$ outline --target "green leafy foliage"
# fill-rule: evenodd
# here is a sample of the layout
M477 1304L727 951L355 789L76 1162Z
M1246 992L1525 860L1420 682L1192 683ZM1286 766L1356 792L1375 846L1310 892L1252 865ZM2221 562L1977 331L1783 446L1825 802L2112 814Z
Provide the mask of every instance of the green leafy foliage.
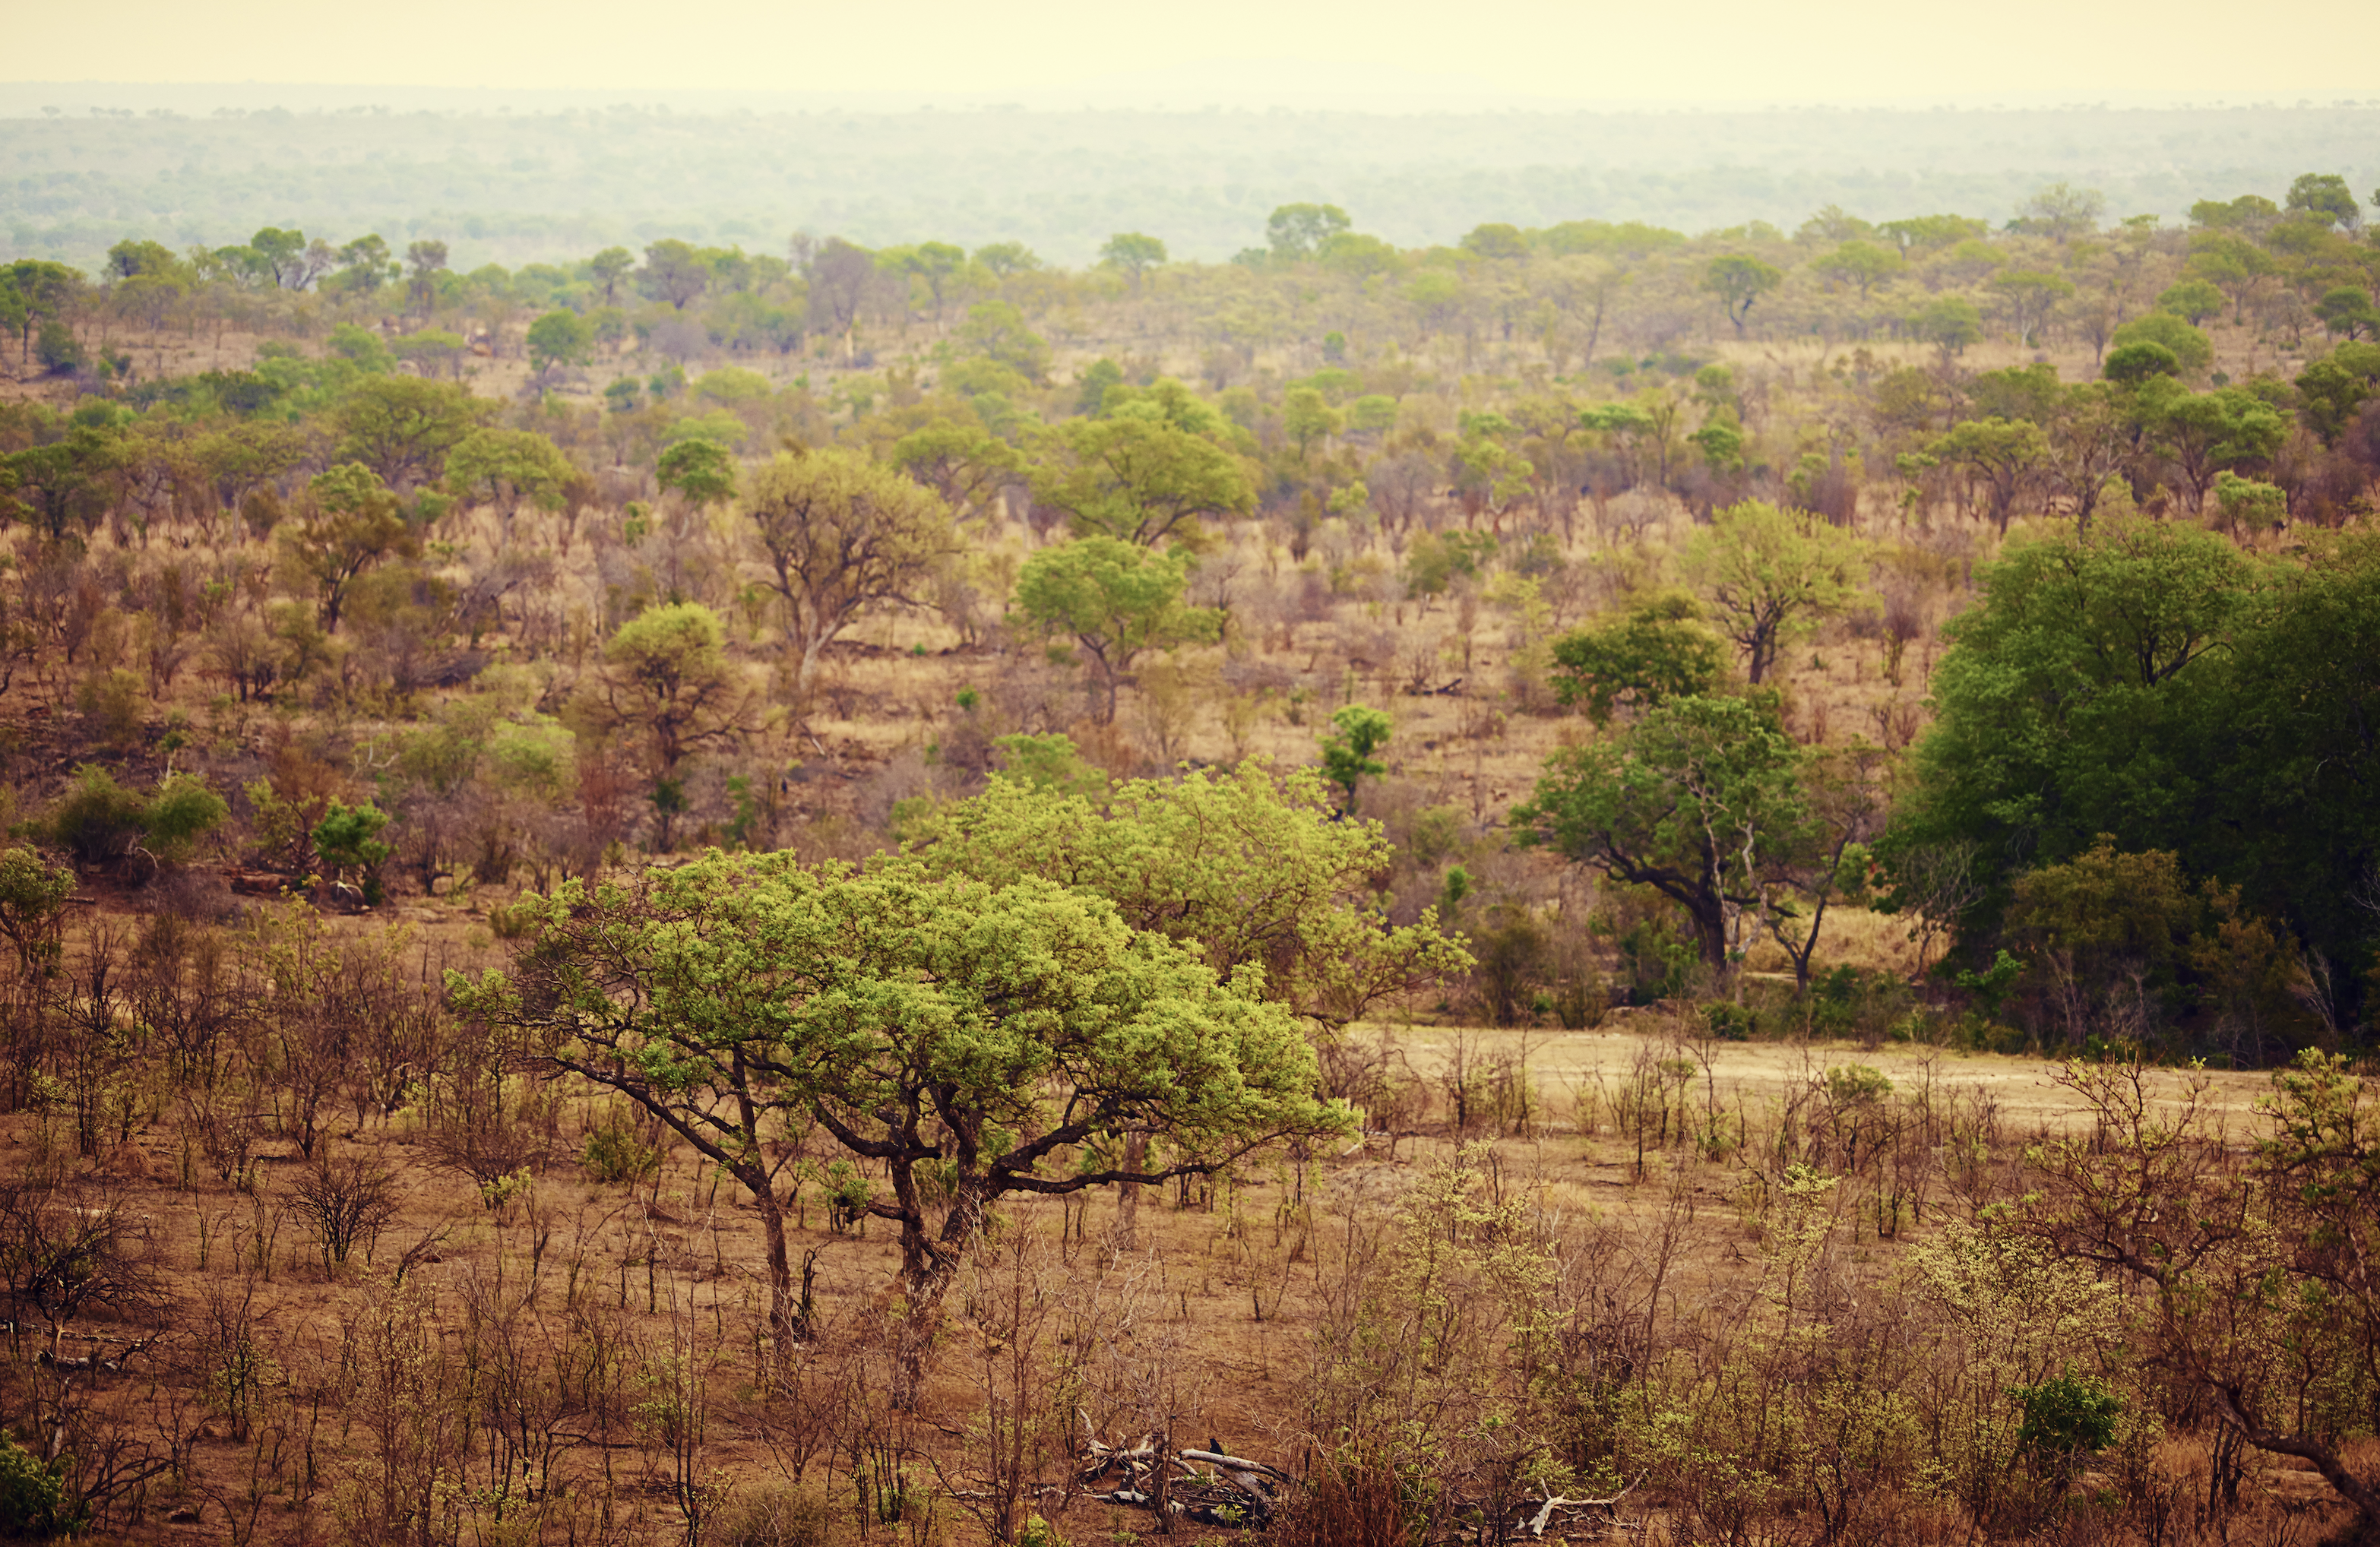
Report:
M1640 712L1677 698L1706 695L1718 683L1723 668L1718 639L1699 623L1699 609L1689 596L1658 595L1636 603L1616 620L1570 633L1554 642L1551 653L1557 669L1551 675L1558 697L1565 705L1583 703L1595 724L1607 724L1616 710Z
M1357 785L1364 777L1378 777L1387 771L1385 765L1372 758L1372 754L1387 743L1391 732L1391 719L1387 713L1352 703L1334 712L1331 722L1338 734L1324 739L1322 746L1323 768L1326 776L1344 792L1347 811L1355 810Z

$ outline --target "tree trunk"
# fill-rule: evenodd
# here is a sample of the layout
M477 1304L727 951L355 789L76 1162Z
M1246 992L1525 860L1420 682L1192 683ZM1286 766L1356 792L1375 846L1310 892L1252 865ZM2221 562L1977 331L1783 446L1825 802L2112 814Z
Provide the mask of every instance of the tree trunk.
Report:
M1115 1229L1115 1244L1118 1250L1125 1251L1136 1251L1136 1215L1142 1184L1123 1181L1119 1187L1119 1209ZM1133 1133L1127 1137L1123 1160L1124 1169L1134 1171L1142 1169L1146 1161L1148 1142L1146 1133Z
M745 1181L759 1205L764 1229L766 1261L771 1288L771 1327L774 1345L773 1358L776 1370L782 1372L789 1366L793 1344L807 1337L808 1331L796 1307L783 1206L765 1177L756 1186L749 1177Z

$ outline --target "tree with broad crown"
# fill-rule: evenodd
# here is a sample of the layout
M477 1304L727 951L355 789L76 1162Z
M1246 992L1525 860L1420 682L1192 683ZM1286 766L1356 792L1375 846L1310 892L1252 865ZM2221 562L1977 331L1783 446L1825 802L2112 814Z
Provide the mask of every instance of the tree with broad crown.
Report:
M525 502L551 511L563 509L577 470L549 437L533 430L480 429L465 437L447 453L445 479L449 491L460 499L482 499L503 507L508 529L511 515Z
M1137 233L1117 233L1099 248L1100 266L1121 270L1128 275L1135 288L1138 287L1146 270L1162 265L1169 260L1166 245L1160 239Z
M565 308L549 311L533 320L527 331L526 343L533 368L540 379L558 366L586 364L593 345L592 328L578 313Z
M2286 197L2285 209L2311 216L2325 223L2351 230L2361 224L2361 208L2345 177L2338 175L2306 174L2295 178Z
M528 1056L624 1094L743 1184L762 1215L778 1359L801 1337L778 1182L790 1138L815 1124L851 1155L884 1166L892 1191L866 1207L899 1228L904 1324L893 1400L914 1407L940 1302L996 1202L1020 1192L1045 1196L1208 1173L1278 1140L1343 1132L1349 1115L1315 1098L1316 1058L1289 1013L1264 999L1257 969L1220 978L1187 948L1128 925L1111 904L1036 877L1002 885L894 868L860 876L835 863L806 869L787 855L710 856L684 868L590 888L574 880L530 908L534 923L508 973L449 981L463 1009L527 1033ZM1134 1170L1083 1158L1121 1136L1160 1154Z
M2181 848L2221 765L2203 743L2209 714L2198 684L2220 671L2246 605L2252 563L2219 535L2182 524L2131 519L2096 521L2086 530L2014 540L1978 576L1982 598L1945 628L1950 643L1933 677L1937 720L1914 752L1914 780L1882 845L1889 864L1929 846L1973 844L1981 899L1961 927L1996 922L2019 868L2070 860L2107 832L2126 851Z
M1748 683L1763 683L1784 646L1825 617L1853 606L1859 598L1866 550L1858 538L1815 515L1755 501L1716 511L1710 526L1694 533L1681 561L1682 573L1708 598L1719 628L1744 654Z
M1990 513L1998 530L2005 534L2017 502L2049 459L2050 439L2038 424L1996 417L1961 422L1931 443L1926 453L1938 462L1966 467L1988 490Z
M1812 266L1836 283L1853 285L1864 302L1875 286L1887 282L1908 267L1901 254L1868 240L1849 240Z
M1208 439L1159 417L1135 413L1103 418L1069 420L1042 435L1033 448L1045 459L1032 479L1036 500L1065 513L1077 536L1106 537L1148 546L1195 529L1199 516L1245 515L1255 508L1256 493L1238 458Z
M309 481L307 507L298 520L282 525L276 532L284 561L316 594L319 622L325 632L336 633L348 590L361 574L391 557L412 557L419 552L419 542L401 514L401 503L371 470L357 463L340 464Z
M1015 448L983 428L979 421L939 418L906 434L892 447L891 461L895 468L938 493L953 513L983 512L997 498L1003 484L1021 477L1025 461Z
M1783 279L1779 270L1758 259L1743 255L1724 255L1709 260L1698 287L1719 297L1728 319L1740 337L1744 332L1748 312L1760 296L1776 288Z
M924 583L961 548L948 506L935 492L855 451L826 449L797 456L782 453L751 475L741 502L785 616L788 646L798 653L797 688L808 692L821 652L852 621L872 606L919 606Z
M1962 296L1949 295L1928 303L1910 319L1910 324L1918 336L1936 344L1946 363L1983 337L1982 318L1973 304Z
M2076 188L2062 180L2034 192L2019 212L2020 221L2062 243L2079 236L2087 236L2095 231L2106 211L2106 198L2098 189Z
M1411 925L1390 927L1378 913L1378 888L1393 865L1394 852L1377 822L1350 819L1332 808L1324 777L1313 767L1279 772L1258 758L1224 772L1194 768L1174 779L1127 781L1095 792L1038 785L1010 767L982 794L941 809L913 834L897 864L920 866L932 876L971 876L999 885L1043 876L1111 901L1133 927L1160 932L1201 953L1209 968L1227 979L1246 966L1262 968L1264 995L1326 1027L1344 1026L1387 998L1441 988L1472 965L1461 939L1441 934L1433 910Z
M596 284L601 285L602 304L608 308L615 304L619 282L632 271L635 265L635 256L625 247L613 246L601 250L589 260L588 267Z
M590 706L599 720L612 727L641 726L650 733L657 780L671 780L683 758L700 745L728 738L742 730L748 703L737 673L724 652L724 631L715 613L698 603L653 606L622 626L603 647L604 669Z
M1615 709L1641 712L1677 698L1708 695L1722 674L1721 644L1699 621L1700 610L1690 597L1671 593L1640 601L1616 621L1571 632L1553 644L1551 679L1560 701L1566 706L1584 701L1593 722L1608 724Z
M2143 417L2157 443L2175 463L2194 511L2202 508L2218 473L2262 463L2272 457L2286 441L2289 424L2281 413L2241 387L2227 387L2201 394L2189 393L2169 379L2159 378L2143 384L2140 403Z
M2208 318L2218 316L2227 303L2222 292L2216 286L2204 279L2186 279L2168 287L2157 296L2158 309L2181 317L2193 327L2202 327Z
M669 303L674 310L681 311L709 287L712 270L700 249L679 238L663 238L645 248L645 265L639 275L640 286L648 296Z
M673 443L662 450L656 463L656 481L660 488L675 491L698 508L726 502L734 497L737 487L737 466L735 453L726 446L705 436L694 436Z
M1809 846L1813 825L1802 784L1804 756L1778 724L1773 705L1732 697L1688 697L1653 708L1622 734L1557 752L1548 761L1531 800L1513 809L1509 822L1524 845L1542 846L1625 883L1652 887L1686 911L1705 964L1720 972L1740 960L1777 888L1791 884L1794 864Z
M1219 632L1220 618L1213 610L1187 607L1183 602L1191 560L1185 552L1159 553L1108 537L1088 537L1040 550L1026 562L1016 585L1015 604L1025 619L1046 634L1069 635L1094 657L1106 685L1099 723L1113 722L1121 677L1143 651L1210 639Z
M1281 261L1294 262L1312 258L1330 236L1349 230L1352 222L1343 209L1330 203L1290 203L1275 208L1267 221L1267 240L1271 255Z
M334 454L342 460L362 463L393 488L440 479L447 453L478 427L490 405L459 385L399 376L368 378L348 393L331 415L338 435Z

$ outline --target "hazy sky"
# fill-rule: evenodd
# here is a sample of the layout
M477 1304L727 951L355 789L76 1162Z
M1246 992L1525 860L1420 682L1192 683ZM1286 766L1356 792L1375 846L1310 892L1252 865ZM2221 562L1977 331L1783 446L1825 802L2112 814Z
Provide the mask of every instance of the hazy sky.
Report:
M910 0L898 4L723 0L684 7L506 0L417 0L396 8L260 0L237 6L177 0L120 0L105 8L30 6L11 22L9 78L60 81L301 82L544 89L785 91L975 100L1200 105L1209 100L1392 105L1395 99L1756 103L1896 100L2087 101L2150 93L2282 101L2380 95L2367 70L2380 52L2380 6L2364 0L2272 0L2246 10L2216 0L2007 0L1957 6L1924 0L1493 0L1475 5L1398 0L1322 6L1268 0L1208 0L1193 6L1101 0Z

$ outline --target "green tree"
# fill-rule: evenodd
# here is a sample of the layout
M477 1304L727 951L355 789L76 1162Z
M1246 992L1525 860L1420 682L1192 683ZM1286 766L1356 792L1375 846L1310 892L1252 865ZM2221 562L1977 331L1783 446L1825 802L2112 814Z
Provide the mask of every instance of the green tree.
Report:
M1119 233L1111 236L1099 251L1100 265L1125 272L1136 290L1147 270L1165 264L1168 260L1166 245L1160 239L1138 233Z
M346 462L311 478L298 518L275 528L283 562L298 582L313 591L320 627L335 634L351 589L360 576L390 558L417 556L419 545L403 515L400 501L368 466Z
M2285 207L2289 212L2304 213L2326 224L2350 229L2361 224L2361 208L2345 177L2338 175L2304 174L2294 180L2286 197Z
M1812 266L1834 283L1853 285L1864 302L1875 287L1887 283L1906 269L1906 260L1899 253L1870 241L1853 240L1845 242Z
M2227 303L2223 292L2204 279L2187 279L2167 288L2157 298L2158 308L2180 317L2193 327L2202 327L2208 318L2219 315Z
M1961 296L1945 296L1929 302L1910 319L1911 329L1919 338L1936 345L1945 362L1960 355L1983 337L1982 318L1973 303Z
M1035 272L1042 267L1041 260L1022 243L1012 241L989 244L976 251L973 261L998 279Z
M665 237L646 247L644 266L638 273L639 286L648 296L669 304L675 310L680 311L710 287L713 271L701 251L682 239Z
M1295 445L1298 460L1305 462L1313 444L1339 432L1344 426L1344 416L1330 405L1322 393L1311 386L1290 387L1283 396L1282 429Z
M2106 198L2098 189L2076 188L2062 180L2041 188L2030 196L2019 212L2020 222L2062 243L2079 236L2088 236L2096 230L2106 210Z
M2168 350L2185 371L2194 374L2208 369L2215 359L2211 339L2177 315L2158 312L2134 319L2114 329L2109 341L2116 351L2141 343L2155 344Z
M635 256L625 248L614 246L601 250L589 260L588 267L596 284L601 287L602 306L611 307L616 305L619 284L635 267Z
M2207 493L2219 473L2267 461L2286 441L2289 424L2279 412L2245 389L2230 387L2193 395L2162 383L2168 390L2159 396L2143 398L2148 423L2158 444L2173 461L2189 493L2193 510L2203 508Z
M2350 343L2336 348L2327 358L2312 361L2294 382L2300 396L2299 417L2318 435L2325 448L2334 447L2348 427L2353 423L2364 402L2380 391L2380 345Z
M802 455L781 454L753 473L741 503L785 614L787 644L798 654L797 688L807 694L824 647L870 608L923 605L925 584L961 548L949 508L935 492L856 452L828 448Z
M2357 285L2340 285L2328 289L2314 305L2313 313L2323 322L2327 332L2351 341L2361 337L2380 338L2380 306L2376 306L2366 290Z
M996 888L970 877L801 867L788 856L712 856L684 868L589 889L571 881L544 904L509 973L454 984L464 1009L526 1031L550 1063L623 1094L742 1183L762 1214L778 1358L800 1337L779 1183L786 1138L814 1124L852 1156L883 1166L891 1190L866 1206L899 1229L905 1326L893 1399L915 1406L941 1299L998 1201L1019 1191L1046 1196L1209 1173L1274 1142L1343 1131L1347 1115L1315 1098L1315 1058L1289 1014L1257 996L1254 973L1222 980L1189 949L1128 925L1111 904L1036 877ZM1099 1158L1098 1142L1138 1136L1146 1161L1135 1170Z
M68 897L73 893L77 879L71 869L48 864L37 852L21 845L13 845L0 852L0 936L5 936L16 952L21 975L43 976L61 956L57 925Z
M556 309L540 316L528 326L526 342L533 368L541 379L558 366L584 365L590 357L593 342L592 330L588 320L573 310Z
M2221 231L2194 237L2185 274L2212 283L2232 300L2235 322L2243 322L2246 302L2278 272L2278 265L2270 254L2253 241L2236 234Z
M2059 301L2073 296L2075 285L2060 274L2027 270L1997 272L1988 284L2000 294L2010 311L2010 326L2021 345L2031 348Z
M351 806L333 799L310 835L316 853L330 868L330 878L334 884L352 872L362 876L368 900L377 900L378 885L372 875L394 850L378 836L389 825L389 816L369 802Z
M1616 708L1637 714L1676 698L1707 695L1722 673L1721 642L1699 622L1699 609L1691 597L1668 593L1638 602L1616 620L1570 633L1554 642L1552 683L1563 705L1584 702L1595 724L1606 725Z
M1396 858L1378 822L1351 819L1333 807L1321 772L1306 767L1280 773L1257 758L1227 772L1192 769L1176 778L1130 781L1089 791L1039 785L1010 768L984 794L941 808L911 838L903 859L938 876L966 875L1002 886L1047 876L1111 901L1135 927L1161 933L1197 951L1220 977L1261 968L1264 995L1328 1027L1344 1026L1386 999L1442 988L1471 965L1460 941L1443 935L1430 912L1414 925L1390 926L1378 916L1378 886Z
M2123 386L2137 387L2153 377L2179 378L2184 368L2173 350L2159 343L2142 341L2120 345L2109 351L2103 365L2103 375L2107 381Z
M1382 776L1388 769L1371 755L1389 742L1393 723L1386 712L1350 703L1333 713L1331 724L1337 733L1322 739L1322 765L1326 777L1344 792L1346 812L1356 810L1357 789L1362 778Z
M1267 226L1268 246L1274 260L1284 262L1299 262L1316 256L1322 244L1334 235L1347 231L1352 224L1346 212L1337 205L1316 203L1291 203L1277 207L1269 217Z
M1961 422L1929 444L1926 452L1937 461L1966 468L1988 491L1990 513L1998 529L2005 534L2014 507L2050 460L2050 439L2040 426L2027 421L1994 417Z
M127 464L129 449L124 437L114 429L77 423L59 440L6 453L0 461L6 469L14 496L10 503L50 541L61 541L77 529L88 532L96 526L116 496L117 476Z
M1068 420L1034 443L1043 461L1032 477L1036 500L1066 514L1076 535L1112 538L1138 544L1152 544L1195 532L1197 518L1246 514L1255 508L1256 494L1238 458L1208 438L1160 419L1136 414L1096 419Z
M969 353L1008 368L1028 382L1038 385L1046 380L1051 354L1046 341L1027 326L1023 313L1009 302L994 300L977 303L969 308L965 320L956 332L955 342Z
M1728 319L1740 337L1744 332L1746 316L1758 298L1782 284L1782 272L1763 260L1744 255L1733 254L1714 258L1707 263L1698 287L1719 297Z
M369 378L358 384L332 412L335 439L334 455L340 460L361 463L394 489L441 479L447 453L480 425L489 406L459 385L400 376Z
M1463 237L1458 245L1466 252L1492 261L1512 261L1528 258L1530 250L1527 239L1518 227L1507 223L1487 223L1475 227Z
M1945 627L1951 644L1934 673L1937 722L1916 749L1913 782L1883 844L1888 861L1944 845L1972 844L1980 898L1967 925L1985 930L1997 923L2022 866L2067 862L2107 833L2125 851L2187 850L2226 762L2204 744L2214 688L2242 621L2254 566L2228 541L2201 528L2130 518L2013 542L1978 574L1981 600Z
M695 602L652 606L621 627L604 646L604 663L592 705L599 721L610 727L638 726L649 733L657 782L672 780L686 756L703 745L727 739L742 731L748 703L739 673L725 652L725 633L715 612Z
M1621 882L1653 888L1687 912L1705 965L1721 971L1741 959L1775 888L1791 884L1793 864L1810 844L1811 819L1802 785L1803 757L1765 705L1734 697L1685 697L1653 707L1623 733L1557 752L1548 761L1531 799L1513 809L1509 823L1524 845L1544 847Z
M661 489L675 491L697 508L727 502L735 497L737 486L737 465L734 453L726 446L706 436L695 436L675 441L662 450L656 463L656 481Z
M1019 576L1014 601L1025 620L1044 633L1068 635L1092 656L1106 686L1099 722L1113 720L1121 679L1141 652L1214 638L1221 622L1217 612L1184 604L1191 557L1182 551L1161 554L1110 537L1092 536L1042 550L1026 562Z
M1857 538L1808 513L1784 510L1762 502L1747 502L1715 512L1711 526L1695 532L1680 562L1682 574L1707 598L1720 630L1743 651L1747 681L1755 685L1766 681L1782 647L1824 619L1854 604L1861 596L1866 552Z
M187 858L195 843L228 817L228 804L202 780L189 774L167 774L146 797L118 783L107 770L93 764L77 767L72 783L43 816L40 829L78 859L89 864L110 864L139 853L153 864L176 864Z
M445 461L445 484L456 498L483 500L503 506L507 519L525 502L548 510L562 510L578 472L550 437L532 430L479 429L467 435L451 449Z

